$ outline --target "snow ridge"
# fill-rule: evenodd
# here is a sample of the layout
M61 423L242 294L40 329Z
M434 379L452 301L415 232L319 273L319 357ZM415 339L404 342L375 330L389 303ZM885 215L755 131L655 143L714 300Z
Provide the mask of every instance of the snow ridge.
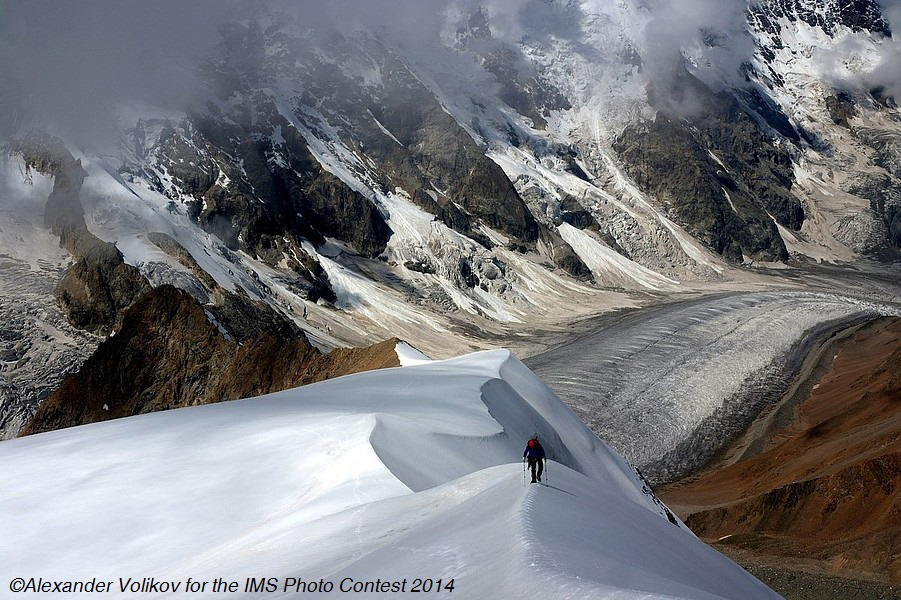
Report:
M776 598L772 592L668 518L660 502L644 491L642 481L626 462L597 438L541 381L507 351L501 350L350 376L258 398L144 415L23 438L0 444L0 512L8 542L0 550L0 561L9 572L51 579L133 575L172 579L259 576L301 576L308 580L455 578L454 597L475 598L536 594L543 598ZM525 438L538 432L551 455L545 485L527 486L522 478L521 451ZM290 593L265 594L266 598L287 597ZM264 597L246 592L235 597Z

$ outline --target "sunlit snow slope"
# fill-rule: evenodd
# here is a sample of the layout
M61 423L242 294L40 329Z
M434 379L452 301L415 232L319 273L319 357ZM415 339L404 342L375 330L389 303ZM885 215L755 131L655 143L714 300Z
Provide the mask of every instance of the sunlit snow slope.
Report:
M506 351L491 351L448 360L355 375L255 399L143 415L0 443L0 520L3 524L0 565L4 588L13 577L42 577L52 580L102 578L115 581L114 592L103 597L117 597L118 577L211 581L218 577L243 582L246 576L340 580L454 579L454 591L438 595L457 598L776 598L774 593L666 517L666 512L628 465L593 434L537 377ZM520 460L525 439L537 432L551 455L547 485L525 485ZM291 593L238 593L223 597L282 597ZM130 598L154 598L156 594L121 594Z

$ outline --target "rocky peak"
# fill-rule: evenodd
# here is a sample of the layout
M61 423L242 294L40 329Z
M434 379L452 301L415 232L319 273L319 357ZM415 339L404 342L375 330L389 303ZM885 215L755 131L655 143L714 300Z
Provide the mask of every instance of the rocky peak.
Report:
M780 34L778 20L784 18L791 22L802 21L812 27L819 27L830 36L836 35L838 27L845 27L855 31L867 31L889 37L893 34L877 0L763 0L749 3L749 14L752 21L758 23L762 30L774 35Z

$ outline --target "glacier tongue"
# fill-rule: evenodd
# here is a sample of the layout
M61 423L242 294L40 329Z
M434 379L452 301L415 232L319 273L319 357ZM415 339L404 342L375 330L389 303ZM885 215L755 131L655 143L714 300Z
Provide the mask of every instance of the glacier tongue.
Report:
M6 573L53 580L127 577L211 581L217 577L243 582L245 577L290 577L328 581L407 578L454 579L454 597L479 598L532 594L545 598L777 598L775 594L673 521L627 463L596 437L542 382L507 351L490 351L448 360L355 375L259 398L139 416L23 438L0 444L0 518L5 524L0 559ZM537 432L551 457L545 485L526 487L520 462L524 440ZM235 597L287 597L283 594L242 593Z
M719 448L758 415L760 410L782 393L793 371L819 334L855 320L901 315L901 307L896 303L872 302L838 294L809 291L775 291L721 295L645 309L598 332L525 360L598 434L653 479L666 480L689 473L713 457Z

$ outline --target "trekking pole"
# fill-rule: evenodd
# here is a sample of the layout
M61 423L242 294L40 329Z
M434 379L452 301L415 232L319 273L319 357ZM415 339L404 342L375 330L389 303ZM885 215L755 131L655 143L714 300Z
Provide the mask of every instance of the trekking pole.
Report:
M526 485L526 463L524 458L523 460L523 486L525 489Z

